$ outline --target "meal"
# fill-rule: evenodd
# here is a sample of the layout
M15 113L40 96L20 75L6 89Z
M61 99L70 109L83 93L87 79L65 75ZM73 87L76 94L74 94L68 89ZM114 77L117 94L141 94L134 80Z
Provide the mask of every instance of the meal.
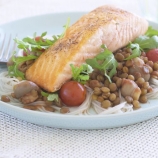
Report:
M21 50L22 55L16 55L15 51L7 64L8 71L0 74L0 78L2 85L0 89L1 101L9 103L26 109L47 112L58 112L64 114L91 114L91 108L97 114L109 114L129 112L141 108L142 103L147 103L149 99L156 99L158 95L158 30L153 29L144 18L138 16L116 7L106 5L97 8L79 19L76 23L69 27L69 19L64 27L65 29L61 35L55 35L50 38L48 38L45 32L38 36L35 33L33 37L27 37L21 40L16 38L15 41Z

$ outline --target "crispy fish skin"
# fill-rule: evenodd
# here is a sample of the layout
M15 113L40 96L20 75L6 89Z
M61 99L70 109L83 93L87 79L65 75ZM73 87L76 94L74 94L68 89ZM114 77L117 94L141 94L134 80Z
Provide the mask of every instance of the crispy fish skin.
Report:
M148 23L145 19L123 10L112 6L105 5L98 8L94 10L80 18L77 22L68 28L63 38L59 40L39 57L35 62L26 72L26 79L31 81L35 83L45 90L49 92L53 92L59 90L63 83L69 80L72 76L70 64L74 64L75 66L79 66L87 60L85 59L92 58L98 54L101 50L100 45L105 44L109 50L114 51L122 47L127 45L131 41L132 41L137 37L144 34L148 28Z

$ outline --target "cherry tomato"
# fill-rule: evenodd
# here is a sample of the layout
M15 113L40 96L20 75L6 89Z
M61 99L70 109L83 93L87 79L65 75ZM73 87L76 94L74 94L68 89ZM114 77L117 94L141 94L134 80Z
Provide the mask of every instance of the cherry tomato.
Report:
M153 49L149 50L146 54L146 56L149 58L147 59L154 62L158 61L158 49Z
M85 87L76 81L68 81L70 82L66 82L65 85L64 83L59 92L59 96L64 104L68 106L78 106L83 103L86 97L86 91Z

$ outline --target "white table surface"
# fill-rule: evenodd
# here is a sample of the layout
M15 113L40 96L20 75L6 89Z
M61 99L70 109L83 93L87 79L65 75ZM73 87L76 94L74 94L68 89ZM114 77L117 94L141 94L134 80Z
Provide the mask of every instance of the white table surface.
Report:
M0 158L154 158L158 157L158 117L156 117L144 122L129 126L111 129L93 130L79 130L59 129L35 125L12 117L1 112L0 113ZM0 24L1 24L26 17L42 14L65 11L89 11L103 4L115 4L128 10L156 21L158 18L158 11L157 13L158 5L157 0L151 0L150 1L141 0L82 0L78 1L70 0L4 0L0 0Z

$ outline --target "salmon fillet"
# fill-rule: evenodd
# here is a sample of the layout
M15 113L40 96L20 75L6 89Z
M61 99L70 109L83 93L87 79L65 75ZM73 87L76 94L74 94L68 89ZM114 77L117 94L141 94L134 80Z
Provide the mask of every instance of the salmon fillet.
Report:
M129 42L134 40L138 36L143 34L147 31L148 27L148 22L144 19L133 14L113 6L104 5L100 7L81 17L78 21L68 28L63 38L59 40L39 57L35 62L26 72L26 79L31 81L35 83L45 90L49 92L53 92L58 90L65 82L72 78L72 76L70 64L74 64L75 66L79 66L87 60L85 59L92 58L98 54L101 50L101 45L104 44L108 47L107 48L113 52L120 48L126 46Z

